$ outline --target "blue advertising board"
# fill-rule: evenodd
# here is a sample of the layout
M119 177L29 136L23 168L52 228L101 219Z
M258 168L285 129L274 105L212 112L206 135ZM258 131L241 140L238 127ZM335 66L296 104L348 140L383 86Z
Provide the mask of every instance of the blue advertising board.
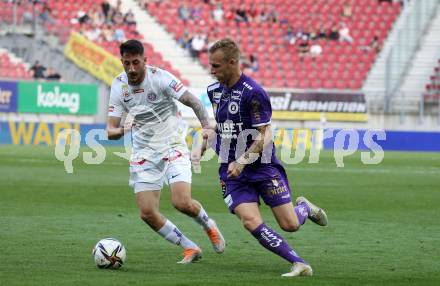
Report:
M18 88L17 82L1 81L0 82L0 112L17 112L17 94Z

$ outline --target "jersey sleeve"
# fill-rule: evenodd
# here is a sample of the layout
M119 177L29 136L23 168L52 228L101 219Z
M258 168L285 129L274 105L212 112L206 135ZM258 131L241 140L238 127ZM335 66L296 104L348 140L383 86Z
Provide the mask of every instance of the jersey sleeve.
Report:
M180 80L170 73L168 71L162 70L161 81L162 89L164 93L170 97L175 99L178 100L183 94L187 89Z
M257 127L267 125L271 123L272 110L270 101L269 97L263 89L254 91L248 102L248 106L250 114L251 119L251 123L253 127Z
M108 116L118 117L122 117L124 109L124 108L121 101L122 95L122 90L120 86L114 82L112 85L110 95L108 111Z

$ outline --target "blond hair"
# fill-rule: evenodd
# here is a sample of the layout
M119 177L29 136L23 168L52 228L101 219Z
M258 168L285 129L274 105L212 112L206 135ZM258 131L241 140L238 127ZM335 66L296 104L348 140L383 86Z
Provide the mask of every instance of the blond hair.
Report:
M217 50L221 50L223 52L225 61L226 60L234 59L238 61L239 61L240 55L240 51L238 46L233 40L228 38L224 38L224 39L219 40L212 45L209 49L209 53L211 54L217 51Z

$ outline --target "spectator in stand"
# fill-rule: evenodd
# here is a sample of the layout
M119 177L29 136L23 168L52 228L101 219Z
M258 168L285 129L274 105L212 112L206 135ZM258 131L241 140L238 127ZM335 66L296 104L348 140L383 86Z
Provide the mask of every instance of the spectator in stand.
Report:
M323 51L322 47L319 42L320 41L315 40L311 46L309 52L311 57L317 57L321 56L321 55Z
M246 13L245 5L243 4L241 4L239 8L235 10L235 20L237 23L244 22L248 22L247 11Z
M202 4L197 4L192 10L191 14L192 18L195 22L200 22L198 21L202 20L203 13L203 9L201 5Z
M255 4L256 3L251 3L251 5L247 13L249 22L259 21L257 20L259 13L258 9Z
M330 29L330 31L328 35L328 39L331 40L338 40L339 38L339 31L338 27L336 23L333 23Z
M185 28L185 30L182 35L178 40L179 45L184 49L189 51L190 50L192 38L190 33Z
M215 21L219 23L223 21L224 12L222 8L222 4L221 3L217 3L216 6L212 12L212 16L214 20Z
M251 54L249 58L250 64L250 68L252 72L257 72L259 69L259 63L257 59L254 54Z
M230 8L230 10L226 11L225 15L224 16L224 17L227 22L231 21L235 19L235 12L234 8Z
M92 24L99 25L97 26L102 26L105 22L106 19L102 11L99 6L95 3L92 8L90 12L90 17Z
M348 2L345 2L342 9L342 13L341 13L343 17L350 18L351 18L353 14L352 3L351 3L347 1Z
M186 2L183 3L183 4L179 6L178 11L178 15L181 20L185 22L190 19L191 15L191 11Z
M80 9L77 13L77 17L76 18L72 18L70 22L73 24L75 24L79 23L81 26L85 24L89 24L91 20L91 19L88 14L81 10Z
M132 25L136 26L137 23L136 22L135 17L131 9L124 15L124 20L123 20L125 24L129 26Z
M118 9L113 9L111 18L111 22L116 25L120 25L124 24L124 17L121 11L117 10Z
M200 54L206 47L206 37L203 35L199 33L192 38L191 42L190 53L193 58L198 58Z
M95 25L93 22L90 26L90 28L85 31L84 34L90 41L98 41L101 37L101 35L102 31L99 25Z
M327 35L326 30L324 26L325 25L321 23L319 26L318 33L318 38L321 39L327 39Z
M115 29L113 34L112 36L112 40L121 43L126 41L126 38L125 33L122 27L119 27Z
M269 16L266 10L264 9L262 9L258 16L256 18L256 22L261 23L268 21L269 17Z
M30 69L33 73L33 78L36 79L44 79L45 77L45 75L46 67L42 66L38 60L34 62L34 64Z
M318 38L318 34L314 28L313 27L311 23L309 23L308 27L305 33L310 40L316 40Z
M102 28L101 37L101 41L111 42L113 39L113 32L110 24L104 24Z
M292 45L294 45L296 40L295 33L292 26L289 24L287 27L286 35L285 38L288 43Z
M301 57L309 53L310 45L309 40L307 36L308 35L303 35L300 40L297 47L297 50Z
M48 4L46 3L44 3L43 6L42 11L39 15L39 19L41 20L42 24L50 24L54 23L54 21L52 17L52 11Z
M103 13L106 20L106 21L110 21L111 17L111 14L110 13L111 7L107 0L104 0L101 4L101 8Z
M51 67L50 66L47 70L46 77L44 77L48 80L59 81L62 79L62 76L58 73Z
M353 42L353 38L350 36L350 32L348 27L345 23L341 23L340 26L340 28L338 32L339 34L339 41L342 42L346 42L351 43Z
M266 19L270 22L274 23L278 23L279 19L279 15L277 11L276 12L276 8L275 5L272 5L270 10L268 14L268 19Z
M379 40L379 38L376 34L368 45L361 46L360 49L367 52L373 51L377 53L379 53L381 49L381 46Z

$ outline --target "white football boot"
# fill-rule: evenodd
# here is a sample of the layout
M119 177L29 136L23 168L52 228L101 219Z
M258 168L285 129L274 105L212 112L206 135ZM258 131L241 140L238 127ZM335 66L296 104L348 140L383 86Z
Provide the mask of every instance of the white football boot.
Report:
M328 223L327 215L326 215L325 211L312 203L304 197L298 197L296 200L296 205L301 204L299 203L304 203L308 205L310 210L309 216L308 216L310 220L311 220L315 223L321 226L326 226Z
M283 277L288 277L307 276L311 276L313 275L313 271L310 265L304 263L298 262L295 263L294 262L291 268L291 271L287 273L280 275Z

